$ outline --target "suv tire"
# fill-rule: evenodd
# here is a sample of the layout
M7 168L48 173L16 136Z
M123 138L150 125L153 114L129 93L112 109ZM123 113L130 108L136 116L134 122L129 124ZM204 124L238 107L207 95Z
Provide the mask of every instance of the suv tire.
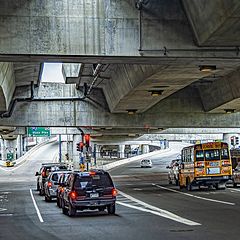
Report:
M40 196L43 196L44 194L44 189L42 188L40 188L39 193Z
M115 203L113 204L111 204L107 206L107 209L108 213L112 215L113 214L115 214L115 209L116 211L115 207Z
M69 203L68 206L68 216L71 217L75 216L76 214L76 208L74 207Z
M68 212L66 208L65 209L65 205L63 201L62 202L62 212L63 214L67 214Z
M52 200L50 196L49 198L46 194L45 196L45 200L46 202L50 202Z

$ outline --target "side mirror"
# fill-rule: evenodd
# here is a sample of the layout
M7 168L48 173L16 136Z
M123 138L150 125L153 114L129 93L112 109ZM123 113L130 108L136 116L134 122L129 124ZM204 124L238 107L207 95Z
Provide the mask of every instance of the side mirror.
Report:
M35 175L36 176L40 175L39 172L36 172Z

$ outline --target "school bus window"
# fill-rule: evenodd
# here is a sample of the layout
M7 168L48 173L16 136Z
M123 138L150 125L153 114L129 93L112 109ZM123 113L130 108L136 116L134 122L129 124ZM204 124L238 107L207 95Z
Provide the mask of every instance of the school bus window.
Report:
M220 153L218 149L214 149L216 150L205 150L205 159L208 160L219 160L220 158Z
M228 150L226 149L221 149L221 159L229 159L229 157Z
M204 161L204 154L203 150L196 150L196 161Z

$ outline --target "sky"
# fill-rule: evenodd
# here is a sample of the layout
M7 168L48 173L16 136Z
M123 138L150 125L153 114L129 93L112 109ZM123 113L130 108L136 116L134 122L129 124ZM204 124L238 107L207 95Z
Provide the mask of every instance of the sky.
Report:
M64 79L62 73L62 63L44 63L44 66L42 75L41 82L59 82L64 83Z

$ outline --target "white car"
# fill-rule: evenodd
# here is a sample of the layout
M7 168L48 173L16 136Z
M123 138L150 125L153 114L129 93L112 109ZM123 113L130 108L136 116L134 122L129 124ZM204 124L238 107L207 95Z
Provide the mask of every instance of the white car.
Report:
M147 167L151 168L152 166L152 161L149 159L142 159L140 163L141 168L146 167Z

